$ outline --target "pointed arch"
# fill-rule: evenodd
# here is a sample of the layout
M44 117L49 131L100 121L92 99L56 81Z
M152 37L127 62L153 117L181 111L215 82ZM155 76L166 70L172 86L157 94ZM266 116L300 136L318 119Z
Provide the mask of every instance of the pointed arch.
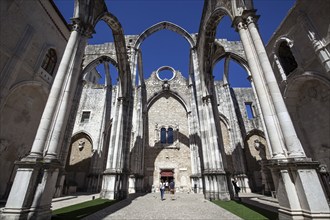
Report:
M84 137L89 140L93 147L93 140L91 134L90 134L87 132L83 130L79 130L81 131L78 131L73 134L72 133L71 139L71 143L74 140L76 140L80 138L80 137Z
M151 96L147 102L147 110L149 110L152 105L160 98L167 95L168 96L170 96L177 100L184 108L186 112L189 112L189 109L184 99L178 94L174 92L170 91L162 91L157 93L155 93L152 97Z
M245 139L245 141L249 139L251 136L255 135L260 136L264 138L265 138L265 136L264 132L258 129L253 129L249 131L248 131L244 139Z
M112 64L117 68L118 66L118 64L116 60L115 60L111 57L104 55L102 55L88 62L83 69L82 74L83 75L90 71L95 67L98 65L103 63L104 62L108 62Z
M231 129L230 125L229 120L224 114L220 113L219 112L220 121L222 121L226 126L229 131Z
M134 46L135 49L138 50L145 39L156 32L161 30L166 29L174 32L177 33L186 39L192 49L195 45L195 42L192 37L186 30L179 26L173 23L166 21L162 21L150 27L140 34Z
M110 57L105 55L101 55L93 60L89 61L83 69L81 76L83 78L84 78L86 74L87 74L95 68L100 64L105 63L103 62L108 62L115 66L117 68L118 68L118 64L114 59ZM105 74L106 80L106 82L111 82L111 76Z

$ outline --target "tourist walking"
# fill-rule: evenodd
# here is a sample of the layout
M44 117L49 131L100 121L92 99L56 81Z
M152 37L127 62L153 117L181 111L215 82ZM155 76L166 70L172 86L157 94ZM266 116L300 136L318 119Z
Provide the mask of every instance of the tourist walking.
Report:
M164 200L164 196L165 186L165 182L164 184L163 180L161 180L159 188L160 190L161 196L161 200Z

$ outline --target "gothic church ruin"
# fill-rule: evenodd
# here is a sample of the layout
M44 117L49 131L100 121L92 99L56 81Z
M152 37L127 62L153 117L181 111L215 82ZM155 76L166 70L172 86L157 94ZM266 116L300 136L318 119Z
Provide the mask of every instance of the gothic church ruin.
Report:
M251 0L205 0L198 33L190 33L175 23L164 21L154 24L141 33L126 35L119 19L108 9L104 0L75 0L72 24L68 25L52 0L37 1L3 0L0 4L1 15L0 74L1 89L0 102L0 199L7 202L0 215L1 219L50 219L52 198L79 192L98 192L103 199L125 199L129 194L143 192L157 192L160 180L175 180L177 193L201 193L208 200L229 200L235 197L232 181L236 181L242 193L256 193L276 198L280 207L278 211L279 219L329 219L330 120L330 39L328 13L330 9L330 2L321 0L306 1L297 0L265 47L258 31L258 16ZM160 66L151 73L144 73L141 46L146 39L161 30L169 30L183 37L189 46L189 73L167 66ZM229 81L229 64L233 61L238 63L244 70L252 86L244 88L232 87ZM90 46L87 41L94 33L94 28L102 19L112 31L114 41ZM233 29L240 35L240 42L216 38L217 26L224 16L230 17ZM212 73L216 63L221 60L225 63L222 80L215 79ZM115 67L117 74L115 78L110 67ZM97 70L101 65L105 73ZM170 74L164 78L164 72Z

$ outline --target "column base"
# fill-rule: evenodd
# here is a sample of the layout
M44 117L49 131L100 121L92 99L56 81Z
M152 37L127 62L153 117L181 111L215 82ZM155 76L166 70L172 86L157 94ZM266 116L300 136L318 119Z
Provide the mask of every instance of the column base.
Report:
M129 186L128 193L131 194L136 193L136 179L134 175L130 175L129 178Z
M39 161L38 162L30 160L23 160L16 163L18 167L12 187L6 205L1 214L1 219L30 219L43 220L51 218L51 201L55 187L58 171L58 164L50 164Z
M101 198L106 199L112 200L116 199L117 195L116 183L117 179L117 175L115 174L113 175L104 173L103 175L102 186L101 190L100 195Z
M278 209L278 219L281 220L326 220L330 219L330 215L326 213L314 213L305 211L297 210L289 210L282 207L283 208Z
M249 181L247 175L245 174L239 174L234 176L236 177L234 178L237 178L237 183L239 184L237 184L241 189L240 193L251 193L251 189L249 185Z
M312 162L308 159L304 160L286 162L279 162L268 165L272 171L276 187L278 201L280 206L279 211L279 219L300 219L304 220L309 219L330 219L330 210L326 198L316 171L318 167L319 162Z
M226 201L230 200L230 194L228 189L226 173L224 171L216 172L212 171L212 173L204 173L203 175L205 186L204 195L205 199L212 200L221 200Z
M128 182L127 184L128 179L128 175L122 172L109 169L108 169L103 173L102 188L100 193L100 197L106 199L112 200L119 199L123 199L127 197L128 193L127 191L128 187Z

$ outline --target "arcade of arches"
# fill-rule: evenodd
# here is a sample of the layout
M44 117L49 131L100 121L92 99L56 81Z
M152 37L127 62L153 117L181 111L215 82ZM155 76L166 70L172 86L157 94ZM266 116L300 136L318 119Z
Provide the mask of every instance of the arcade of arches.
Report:
M232 180L236 181L242 193L257 193L269 196L276 195L279 205L279 219L328 219L330 215L329 206L329 131L330 75L329 32L327 36L322 19L313 17L313 10L330 11L330 2L319 2L319 7L310 8L302 1L298 1L291 12L265 48L258 31L257 22L258 16L251 0L206 0L198 34L188 33L185 29L171 22L163 21L154 25L137 35L123 35L125 29L107 7L104 0L75 0L74 16L70 31L52 1L36 1L36 10L43 14L44 19L31 15L27 24L22 20L17 24L24 35L14 43L1 46L1 59L5 61L1 73L0 165L5 168L0 177L0 198L6 200L6 205L0 214L3 219L51 219L51 198L78 192L99 192L102 198L111 199L126 198L130 193L143 192L158 192L160 180L175 181L176 191L184 193L202 193L206 199L229 200L235 198ZM143 72L143 50L141 46L151 35L163 29L183 37L189 51L189 72L183 72L170 66L161 66L150 73ZM94 28L101 21L105 22L113 32L114 41L96 45L88 45L87 41L94 33ZM228 16L240 37L240 41L217 39L215 33L223 16ZM242 88L231 86L229 64L233 60L245 73L251 86ZM1 18L15 8L26 14L30 5L22 7L3 1L1 7ZM20 68L32 64L23 58L34 36L39 41L33 44L41 53L31 52L30 56L34 61L33 68ZM49 24L49 33L56 32L45 42L36 28L43 20ZM215 80L214 66L223 59L224 66L221 80ZM302 28L286 34L285 30L297 27L291 23L298 21ZM1 19L1 25L10 26L11 21ZM307 53L301 52L301 44L306 46ZM17 45L15 50L10 50L12 45ZM161 76L165 70L169 75ZM322 39L328 39L326 45Z

